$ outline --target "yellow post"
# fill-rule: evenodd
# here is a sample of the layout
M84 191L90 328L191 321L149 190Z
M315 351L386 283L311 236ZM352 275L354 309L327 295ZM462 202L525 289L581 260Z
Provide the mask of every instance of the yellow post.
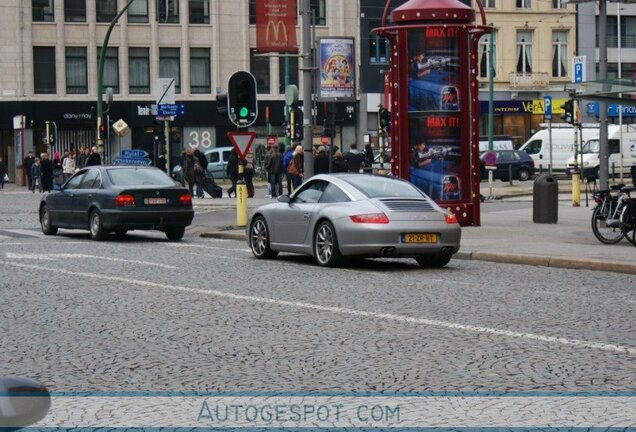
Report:
M247 188L243 177L244 169L244 165L239 162L239 172L238 170L239 178L236 188L236 195L237 217L237 226L241 227L245 227L247 223Z
M572 207L580 207L580 174L576 167L573 171L571 178L572 178Z

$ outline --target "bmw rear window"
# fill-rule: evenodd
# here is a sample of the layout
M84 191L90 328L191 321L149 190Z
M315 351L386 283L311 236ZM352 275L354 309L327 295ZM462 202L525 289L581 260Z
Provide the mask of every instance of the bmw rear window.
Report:
M352 175L344 179L370 198L402 197L403 198L423 198L423 194L415 187L409 183L384 177L377 177L365 175Z
M125 168L111 169L107 171L110 180L113 185L126 187L133 186L174 186L175 183L164 173L157 169L136 168L132 167L130 168Z

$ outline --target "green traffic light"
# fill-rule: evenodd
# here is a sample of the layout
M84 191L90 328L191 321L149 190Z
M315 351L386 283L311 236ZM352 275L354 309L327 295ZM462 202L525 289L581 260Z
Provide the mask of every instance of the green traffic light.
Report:
M239 115L242 119L243 118L247 117L249 112L247 107L241 107L239 111Z

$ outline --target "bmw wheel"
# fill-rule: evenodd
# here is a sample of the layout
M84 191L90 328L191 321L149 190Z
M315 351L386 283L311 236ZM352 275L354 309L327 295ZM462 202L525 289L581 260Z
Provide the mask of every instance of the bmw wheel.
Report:
M267 222L263 216L257 216L252 222L249 232L249 244L254 256L259 259L269 259L274 258L278 255L278 251L273 251L270 246L270 237Z
M178 241L182 239L185 233L185 227L175 227L171 228L165 229L165 234L168 240L171 241Z
M103 222L99 210L95 209L90 214L89 220L89 224L90 234L92 239L98 241L104 240L106 238L107 234L103 226Z
M333 267L340 265L342 261L342 256L339 249L336 232L332 224L328 221L324 221L320 223L315 232L313 245L314 251L314 258L320 266Z
M50 213L47 206L45 204L40 211L40 221L42 232L46 235L56 235L58 228L52 225Z

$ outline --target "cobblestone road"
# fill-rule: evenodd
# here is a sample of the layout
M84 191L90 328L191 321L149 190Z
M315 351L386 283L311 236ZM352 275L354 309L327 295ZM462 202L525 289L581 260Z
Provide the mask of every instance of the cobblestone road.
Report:
M161 233L133 233L122 241L92 242L84 232L61 231L56 237L44 237L38 230L35 211L37 198L28 194L4 194L0 196L0 307L1 374L25 375L43 381L54 391L240 391L405 392L448 391L636 391L636 337L634 277L629 275L454 260L443 270L422 270L411 260L369 260L358 266L341 269L325 269L315 266L310 259L286 254L273 261L256 261L243 242L204 239L188 236L180 243L167 243Z

